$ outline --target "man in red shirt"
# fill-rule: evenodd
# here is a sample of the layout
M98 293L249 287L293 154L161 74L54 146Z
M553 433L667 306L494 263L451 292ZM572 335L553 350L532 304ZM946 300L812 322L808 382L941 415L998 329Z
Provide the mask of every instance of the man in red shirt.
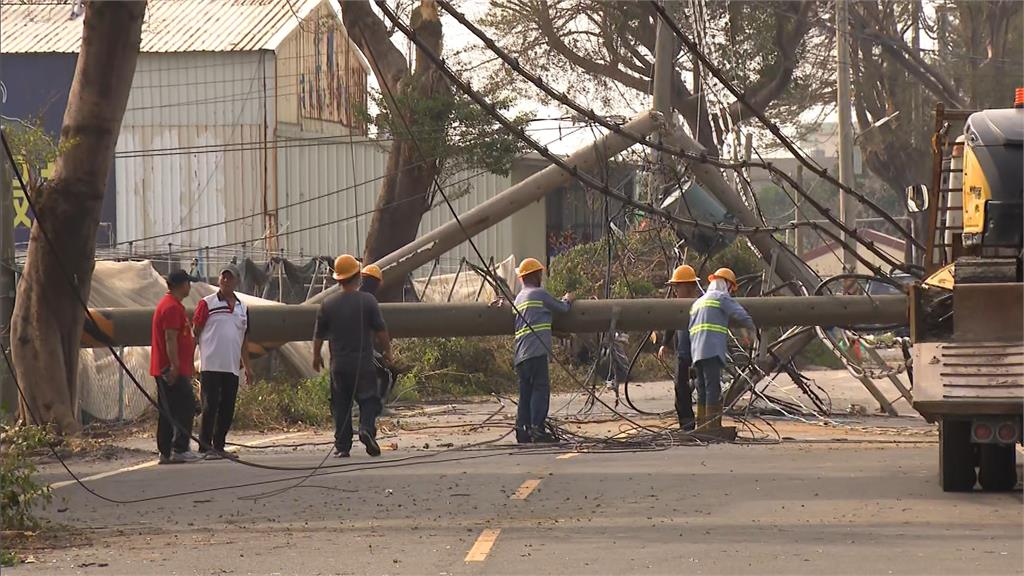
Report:
M191 382L193 373L194 343L191 324L182 302L190 293L191 279L188 273L178 269L167 277L168 291L158 304L152 320L150 374L156 378L158 402L160 406L157 430L157 444L160 455L159 464L186 463L202 459L189 449L195 410L195 402Z

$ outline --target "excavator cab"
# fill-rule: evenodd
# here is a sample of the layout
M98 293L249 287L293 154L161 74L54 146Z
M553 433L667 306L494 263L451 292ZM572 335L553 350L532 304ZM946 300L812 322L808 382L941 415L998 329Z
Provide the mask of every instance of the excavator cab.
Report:
M907 190L907 210L925 215L928 229L922 263L928 278L909 290L914 396L913 405L926 419L940 423L939 462L940 482L945 491L971 491L978 483L984 491L1011 490L1017 482L1015 445L1021 443L1024 426L1024 290L1021 271L1024 235L1024 89L1018 89L1013 108L975 111L946 110L940 105L936 111L936 130L933 140L933 183L930 191L919 185ZM956 125L963 125L959 136Z

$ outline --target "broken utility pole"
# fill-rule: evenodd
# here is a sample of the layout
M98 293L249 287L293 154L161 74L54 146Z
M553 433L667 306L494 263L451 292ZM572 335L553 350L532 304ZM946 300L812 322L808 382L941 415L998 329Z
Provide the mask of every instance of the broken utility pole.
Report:
M459 216L459 221L453 220L417 238L405 246L374 262L384 271L384 282L403 282L408 275L421 266L429 263L472 237L497 224L530 204L571 181L574 175L553 164ZM579 172L591 172L635 143L635 137L646 137L655 130L658 120L657 115L644 111L622 127L622 131L634 137L611 133L605 134L590 145L575 151L565 161ZM326 292L311 299L310 303L319 302Z
M818 325L902 324L907 323L907 301L905 295L881 296L822 296L737 298L759 326ZM514 334L512 306L493 306L483 303L381 303L381 309L391 335L398 338L493 336ZM644 299L579 300L568 313L554 315L553 331L567 333L597 333L607 331L614 318L619 331L642 331L674 329L686 322L694 299ZM251 324L250 341L270 348L287 342L311 341L318 305L254 305L249 308ZM149 308L94 309L95 324L87 323L81 342L82 347L121 346L149 346L153 309Z

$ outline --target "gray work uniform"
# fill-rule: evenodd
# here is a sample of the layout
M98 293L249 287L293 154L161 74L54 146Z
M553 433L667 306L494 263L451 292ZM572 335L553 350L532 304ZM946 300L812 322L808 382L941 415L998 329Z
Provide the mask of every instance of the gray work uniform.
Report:
M754 328L752 319L745 309L740 305L726 292L719 290L709 290L691 306L690 313L689 331L691 355L697 371L698 405L713 407L721 405L721 371L727 361L727 351L730 320L748 328Z
M548 413L550 398L550 385L548 355L552 345L552 312L567 312L570 308L570 302L556 299L541 287L525 287L515 298L515 353L514 362L520 387L516 424L517 438L521 440L527 438L528 431L543 427Z

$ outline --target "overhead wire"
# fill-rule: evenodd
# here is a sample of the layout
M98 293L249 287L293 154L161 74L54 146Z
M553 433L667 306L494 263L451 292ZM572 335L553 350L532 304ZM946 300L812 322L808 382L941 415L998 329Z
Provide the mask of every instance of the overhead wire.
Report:
M545 344L548 354L579 387L587 390L596 401L637 428L645 430L655 435L661 433L637 422L616 410L591 392L572 372L552 350ZM427 53L438 67L437 56L432 53L429 46L424 46L421 41L384 2L377 2L378 6L388 20L419 47L422 53ZM454 206L435 176L433 183L436 190L444 199L454 220L462 231L468 243L480 261L486 266L487 259L483 256L472 237L465 228ZM500 282L495 282L501 288L503 297L511 304L514 313L529 330L531 334L536 335L536 329L525 317L520 309L516 307L511 296ZM397 116L408 128L409 122L399 110ZM414 142L421 156L423 150ZM500 121L504 118L499 118L500 114L494 118ZM364 37L364 45L369 46ZM365 31L359 31L365 35Z
M703 65L737 100L745 106L774 137L786 147L789 152L809 170L852 196L875 212L891 225L908 241L923 248L909 232L882 208L864 195L833 177L810 158L782 132L778 125L766 117L763 111L748 102L744 93L725 76L721 69L717 67L692 39L687 36L659 2L655 0L647 0L647 4L651 6L679 39L700 61Z
M769 163L741 162L728 162L703 154L696 154L628 132L618 125L599 115L552 87L535 74L525 69L518 60L499 47L494 41L450 4L447 0L437 0L440 6L488 46L490 50L499 55L506 64L549 96L576 112L616 134L634 142L683 159L705 163L720 168L759 167L773 173L789 182L792 188L802 194L802 188L788 174ZM530 139L500 114L452 71L441 58L431 54L427 54L442 73L476 103L482 106L504 126L529 144ZM906 269L904 264L891 258L887 253L875 247L873 242L861 237L856 230L850 230L813 197L805 196L806 200L837 228L865 246L867 250L894 268ZM598 185L593 178L557 159L541 147L530 144L538 153L596 189L616 196L615 192ZM690 222L648 205L632 203L633 207L681 223L712 229L716 231L730 231L728 227L698 222ZM892 218L859 192L849 191L853 197L879 213L883 219L892 220L899 231L903 229ZM750 233L762 231L780 231L778 227L747 228L738 226L731 227L734 233ZM758 115L781 135L781 131L758 111ZM829 231L822 231L842 242L841 238ZM819 176L835 181L825 173ZM416 33L409 28L409 35L415 37ZM794 228L805 223L791 223ZM718 69L708 66L713 74ZM919 244L911 236L908 241ZM868 266L867 259L858 258Z
M386 173L343 187L306 198L277 206L277 211L284 211L295 207L317 202L332 196L357 189L361 186L381 181L391 176L413 169L438 157L425 158L405 165L396 171ZM126 246L130 244L139 244L152 240L209 229L228 224L264 216L261 211L248 214L212 223L200 225L171 232L157 234L117 242L114 246ZM481 170L452 181L456 184L467 182L478 176L487 174L487 170ZM374 213L375 209L333 221L327 224L343 222ZM585 127L577 126L561 136L558 140L571 136ZM244 243L250 243L263 239L260 237L232 243L227 246L235 246ZM201 249L212 249L226 246L219 246L205 246ZM282 232L277 235L286 235Z
M405 462L437 455L411 456L384 461L377 465L354 468L352 464L343 464L326 466L322 464L314 467L276 466L261 464L240 459L227 460L238 465L274 471L313 471L313 474L306 474L294 477L177 492L142 498L122 499L113 498L100 493L89 486L69 468L65 460L51 443L47 441L47 446L64 469L76 483L92 495L107 502L119 504L131 504L228 489L234 489L303 479L321 475L366 469L385 468L409 464ZM33 196L28 189L17 166L5 132L0 131L0 136L7 158L32 210L36 215L36 222L45 244L52 250L57 266L87 319L95 323L92 313L77 288L51 238L45 222L36 208ZM183 432L182 427L172 415L166 413L166 407L152 398L148 391L142 386L113 346L107 346L108 350L115 361L149 403L165 414L176 429ZM33 422L43 422L35 412L32 403L21 386L6 349L1 347L7 367ZM201 442L195 436L190 435L191 440ZM475 457L462 457L469 460Z
M642 210L650 211L650 206L630 201L629 197L625 198L592 179L587 179L573 168L567 167L557 157L553 157L524 134L517 130L498 112L481 97L466 85L445 66L443 62L426 47L411 29L405 26L393 11L381 1L377 1L378 6L392 24L418 46L426 54L451 82L497 120L518 137L554 163L560 166L575 177L591 187L620 199L623 203L637 207ZM665 434L667 430L655 430L635 422L627 416L622 414L599 398L595 398L596 401L634 426L633 428L646 430L651 436L645 440ZM574 379L579 387L588 391L563 363L549 351L561 368ZM696 433L682 434L685 438L690 439L700 435L703 431L698 429ZM462 226L454 207L448 202L449 207L457 223ZM469 242L481 260L484 259L470 238ZM525 325L533 332L533 327L524 320ZM518 318L521 313L513 306ZM463 232L469 237L464 227ZM435 181L435 187L439 184Z
M447 198L447 196L445 196L446 203L447 203L449 207L453 212L453 216L458 220L458 216L454 212L454 208L451 203ZM44 236L48 237L46 233L45 227L40 223L41 228L43 228L43 230ZM435 181L434 183L440 190L440 186L435 177ZM6 138L5 140L5 146L7 149L9 155L11 154L9 147L6 146ZM472 239L467 233L467 238L472 244ZM634 424L642 429L643 427L635 423ZM73 292L74 290L74 285L72 284L71 284ZM123 365L123 361L122 364L122 368L126 370L127 371L125 367ZM272 482L279 482L282 480L275 480ZM318 467L317 467L312 470L317 470L320 468ZM86 307L86 313L88 316L88 310ZM81 295L79 293L79 299L81 299ZM8 368L12 368L10 365L10 363ZM83 301L83 303L82 302L84 308L85 306ZM474 250L476 250L476 248L474 245ZM277 468L270 468L273 469L279 469ZM441 190L441 191L443 195L443 190ZM479 257L479 251L477 251ZM111 352L114 353L113 349ZM26 196L27 194L27 189L26 191ZM6 357L6 352L5 354L5 359ZM461 222L460 225L461 227ZM116 357L116 352L115 355ZM9 359L8 362L9 363Z
M731 229L718 225L693 222L675 217L642 204L631 202L603 186L592 178L567 165L558 158L553 156L512 125L484 99L469 87L447 68L443 61L424 47L414 31L404 26L379 0L378 5L385 14L396 26L400 30L423 50L427 57L432 59L434 63L452 83L511 131L548 159L591 187L617 198L643 211L660 215L672 221L711 228L718 231ZM837 242L843 242L838 236L827 229L819 227L822 232L835 238ZM857 258L868 267L877 270L877 266L865 258ZM621 135L626 132L613 125L610 127ZM733 231L739 233L746 230L738 226L732 227ZM448 9L444 1L440 0L439 4ZM601 124L602 119L591 114ZM634 136L629 136L636 141L642 140ZM574 106L573 102L566 102L567 105ZM799 190L800 188L794 184L794 188ZM712 165L717 163L711 160Z

